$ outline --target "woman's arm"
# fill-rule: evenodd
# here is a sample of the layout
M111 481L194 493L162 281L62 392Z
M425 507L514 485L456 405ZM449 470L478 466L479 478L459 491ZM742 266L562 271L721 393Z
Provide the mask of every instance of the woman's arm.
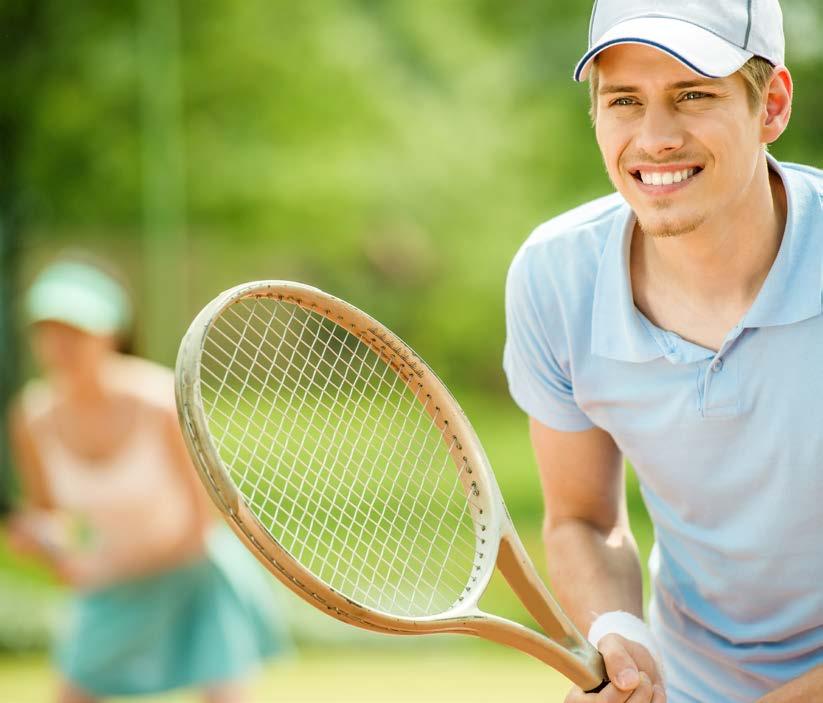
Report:
M53 516L54 505L46 474L32 434L36 430L32 428L24 410L22 399L18 398L12 405L9 416L9 431L13 462L20 481L22 496L22 506L11 515L8 523L10 546L15 551L36 556L46 561L52 566L56 565L58 544L48 538L49 516Z
M32 430L26 417L21 400L19 398L13 403L9 417L9 429L13 458L21 483L24 505L33 508L45 510L55 509L47 481L45 471L36 448L32 435Z

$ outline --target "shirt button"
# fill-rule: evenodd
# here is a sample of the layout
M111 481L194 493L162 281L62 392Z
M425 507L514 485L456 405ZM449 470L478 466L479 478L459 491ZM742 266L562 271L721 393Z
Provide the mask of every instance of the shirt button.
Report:
M711 367L712 372L718 373L722 369L723 365L723 358L717 358L712 362Z

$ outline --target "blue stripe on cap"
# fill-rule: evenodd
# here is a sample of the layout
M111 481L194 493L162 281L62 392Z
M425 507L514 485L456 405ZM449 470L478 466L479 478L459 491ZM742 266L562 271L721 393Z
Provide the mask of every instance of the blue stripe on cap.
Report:
M695 72L703 76L711 78L720 78L723 76L718 76L707 73L700 69L687 59L678 53L667 47L659 43L646 39L634 37L623 37L625 38L615 39L597 46L588 51L580 61L576 68L573 76L575 81L581 82L580 76L584 67L590 59L612 45L629 43L644 44L661 50L669 54L690 68Z

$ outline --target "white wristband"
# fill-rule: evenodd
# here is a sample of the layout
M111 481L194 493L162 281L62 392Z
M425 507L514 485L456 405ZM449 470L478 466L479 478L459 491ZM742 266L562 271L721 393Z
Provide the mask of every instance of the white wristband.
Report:
M591 626L588 635L588 639L596 648L601 639L608 634L616 634L639 644L649 651L655 661L662 676L662 660L653 634L644 621L632 614L624 611L611 611L599 615Z

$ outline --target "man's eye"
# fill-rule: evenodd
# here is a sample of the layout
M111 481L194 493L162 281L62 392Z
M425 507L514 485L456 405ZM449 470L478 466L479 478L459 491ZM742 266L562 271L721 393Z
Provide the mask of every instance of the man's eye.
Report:
M712 97L708 94L700 91L691 91L684 94L682 98L684 100L693 100L706 97Z
M634 104L633 98L627 97L621 97L614 100L609 104L612 106L626 106Z

